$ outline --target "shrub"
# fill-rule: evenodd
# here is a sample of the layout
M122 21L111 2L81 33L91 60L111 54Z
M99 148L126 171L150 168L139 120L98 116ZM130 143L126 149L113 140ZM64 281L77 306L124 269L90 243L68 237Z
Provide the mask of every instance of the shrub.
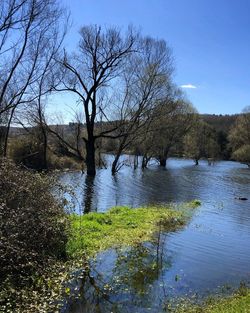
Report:
M26 137L18 140L13 138L10 145L10 158L18 165L22 165L27 168L39 170L44 170L44 163L42 145L35 141L31 137L27 136ZM48 169L57 169L62 170L64 169L81 170L83 166L83 161L80 161L75 158L67 156L59 155L54 154L49 148L47 154L47 165Z
M67 240L67 218L64 212L63 203L59 200L55 199L51 192L55 185L53 179L49 178L44 175L24 170L3 159L0 163L0 269L0 277L4 280L9 279L14 284L19 284L34 275L39 275L48 264L48 262L65 257L65 248Z
M26 137L18 140L14 139L11 143L11 150L10 155L13 160L16 164L21 164L29 168L41 170L39 169L42 169L41 165L43 164L43 158L42 147L37 141L33 140L31 136L26 136Z
M236 160L243 163L247 164L250 168L250 145L244 144L246 145L243 145L239 148L233 152L232 157Z
M81 170L83 167L83 162L78 161L72 157L62 156L59 157L52 153L51 152L48 156L48 168L51 169L55 169L62 170L66 169L75 170Z

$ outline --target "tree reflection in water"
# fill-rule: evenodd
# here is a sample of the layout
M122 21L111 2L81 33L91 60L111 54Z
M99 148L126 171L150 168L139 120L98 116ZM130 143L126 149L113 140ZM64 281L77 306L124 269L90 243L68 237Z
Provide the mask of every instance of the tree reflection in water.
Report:
M156 295L155 284L161 277L162 273L169 269L172 264L171 258L164 255L164 247L166 236L160 225L159 230L152 242L140 243L132 247L114 250L109 250L100 254L95 261L91 263L89 271L86 271L81 283L80 292L81 296L79 300L71 306L69 313L101 313L111 312L115 313L136 312L144 312L153 305L158 307L165 304L164 285L162 284L162 291Z
M83 203L82 207L84 208L84 213L88 213L91 212L93 199L94 194L95 190L95 183L94 185L95 180L95 176L86 175L85 179L84 190L84 194Z

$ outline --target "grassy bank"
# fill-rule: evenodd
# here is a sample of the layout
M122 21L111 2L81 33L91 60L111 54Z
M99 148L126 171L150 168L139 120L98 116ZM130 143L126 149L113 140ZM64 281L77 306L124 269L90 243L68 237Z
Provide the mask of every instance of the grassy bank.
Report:
M89 256L93 256L97 253L102 250L124 246L129 246L152 239L153 233L163 226L166 231L172 231L183 225L190 214L189 208L194 208L200 205L200 202L196 200L185 204L175 209L171 206L165 207L148 207L133 209L126 207L115 207L105 213L91 213L82 216L76 215L71 216L71 220L72 230L67 250L69 254L74 257L84 252Z
M176 206L154 207L153 206L134 209L126 207L115 207L104 213L92 213L81 216L75 215L70 215L70 232L67 247L68 262L58 262L48 268L45 274L34 277L34 284L20 289L6 288L5 295L9 301L3 306L0 305L0 312L13 312L18 313L41 312L60 312L62 304L62 300L71 296L71 291L67 283L76 277L72 274L76 268L81 268L88 265L87 259L94 257L99 252L111 248L119 248L125 246L132 246L142 242L155 240L154 234L161 229L165 231L173 231L183 227L193 213L193 209L201 204L196 200L191 202ZM250 304L250 292L245 288L244 290L229 298L210 301L201 306L184 303L175 308L172 312L179 313L244 313L250 312L249 308Z
M0 303L0 312L13 312L17 313L40 312L59 312L62 304L62 300L70 296L71 291L67 286L68 282L75 278L73 274L76 268L81 268L88 265L88 258L92 258L99 252L109 248L113 248L125 246L131 246L141 242L153 240L154 234L159 228L163 228L167 231L172 231L184 225L187 220L192 214L194 208L200 205L198 200L178 206L156 207L148 207L133 209L126 207L115 207L105 213L92 213L81 216L77 215L73 215L69 216L70 222L70 228L67 246L67 253L68 259L66 262L60 261L49 264L44 274L35 275L31 278L33 282L31 285L23 285L22 288L15 288L11 285L6 284L2 289L0 293L2 299L8 299Z
M210 306L212 307L208 307L205 312L212 313L219 313L223 312L228 313L246 313L250 312L250 291L248 291L246 295L237 295L232 297L228 299L224 299L220 301L216 304Z
M231 296L231 297L215 299L211 299L207 301L201 305L192 305L182 304L178 306L177 310L174 310L175 313L250 313L250 290L245 287L241 287L238 292Z

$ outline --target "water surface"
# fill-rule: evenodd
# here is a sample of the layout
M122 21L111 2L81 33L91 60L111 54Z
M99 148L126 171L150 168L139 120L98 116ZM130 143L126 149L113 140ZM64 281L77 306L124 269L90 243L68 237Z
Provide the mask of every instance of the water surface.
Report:
M249 282L250 278L250 201L239 201L237 197L249 197L250 181L250 170L246 166L236 162L218 162L210 166L205 161L196 167L191 160L169 159L166 169L162 169L155 165L143 171L139 169L134 171L126 165L116 176L112 176L109 169L99 170L95 178L90 179L80 173L65 173L62 177L63 181L74 186L78 198L77 212L82 213L92 211L105 211L109 208L116 205L127 205L134 207L150 204L159 204L173 202L180 202L196 199L202 200L202 205L195 213L190 223L180 230L170 233L161 232L155 243L146 243L137 247L119 251L111 250L101 253L92 264L92 283L85 280L81 290L81 299L70 307L70 313L113 312L164 312L164 307L168 299L174 296L195 295L205 295L233 287L238 287L241 281ZM99 287L93 287L93 280ZM104 297L102 291L106 289ZM113 286L111 291L108 286Z

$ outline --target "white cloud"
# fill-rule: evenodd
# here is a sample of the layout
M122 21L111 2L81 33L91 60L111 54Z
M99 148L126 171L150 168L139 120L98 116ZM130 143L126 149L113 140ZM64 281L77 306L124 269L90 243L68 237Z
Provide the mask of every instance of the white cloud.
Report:
M179 86L182 88L189 89L197 89L197 86L190 84L187 84Z

